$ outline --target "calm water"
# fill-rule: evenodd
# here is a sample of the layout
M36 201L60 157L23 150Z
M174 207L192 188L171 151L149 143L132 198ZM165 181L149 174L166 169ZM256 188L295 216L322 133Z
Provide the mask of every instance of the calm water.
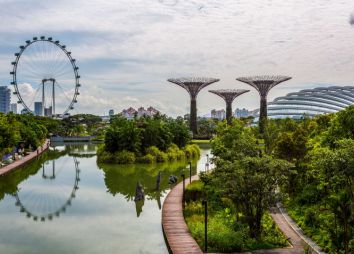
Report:
M56 147L55 151L50 151L24 168L0 179L0 253L10 254L15 253L86 253L168 253L163 237L161 225L161 206L171 186L168 183L168 177L173 174L179 177L184 170L188 175L189 169L186 163L178 163L159 165L132 165L126 166L101 164L97 165L95 151L97 146L91 145L64 146ZM137 182L142 183L145 193L145 202L134 203L135 189ZM206 154L210 153L209 148L203 147L201 159L193 162L193 173L197 167L204 170L206 159ZM157 173L161 171L161 182L158 190L156 184Z

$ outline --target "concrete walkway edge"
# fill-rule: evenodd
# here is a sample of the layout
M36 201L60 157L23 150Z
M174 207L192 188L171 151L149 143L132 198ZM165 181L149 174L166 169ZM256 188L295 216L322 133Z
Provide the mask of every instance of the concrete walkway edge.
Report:
M294 221L288 214L285 209L280 202L276 204L278 205L277 206L282 215L286 221L291 227L302 239L312 250L314 252L318 254L326 254L322 250L317 244L304 234L302 230Z
M9 173L23 166L29 162L33 159L39 156L46 151L49 147L49 140L47 139L44 144L40 147L38 147L36 151L32 152L28 155L19 160L16 161L4 167L0 168L0 177Z

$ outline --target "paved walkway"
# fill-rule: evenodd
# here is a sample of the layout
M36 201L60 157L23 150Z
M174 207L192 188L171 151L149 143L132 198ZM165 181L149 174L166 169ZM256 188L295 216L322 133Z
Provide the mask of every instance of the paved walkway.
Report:
M181 182L174 187L169 193L166 198L163 204L162 213L162 224L169 248L170 248L173 254L185 254L190 253L201 254L203 253L197 243L191 235L186 224L184 219L182 206L183 190L183 183ZM192 181L198 179L198 175L192 177ZM185 179L186 187L189 183L189 179Z
M182 206L183 188L183 183L181 182L173 188L167 196L164 202L162 212L162 224L166 239L172 253L174 254L203 253L199 246L190 233L184 219ZM303 233L298 231L293 227L297 225L294 222L290 221L286 212L281 209L273 208L270 214L277 225L284 234L285 234L292 246L286 248L266 250L259 250L248 252L244 252L241 254L254 254L258 253L281 254L297 254L304 253L304 246L311 243L306 244ZM192 181L199 179L198 175L192 176ZM310 246L316 250L311 253L320 253L314 246ZM185 179L186 187L189 183L189 179Z
M0 168L0 176L2 176L18 168L23 166L27 163L41 154L46 151L49 147L49 140L46 140L44 144L35 151L26 156L21 159L14 162L4 167Z

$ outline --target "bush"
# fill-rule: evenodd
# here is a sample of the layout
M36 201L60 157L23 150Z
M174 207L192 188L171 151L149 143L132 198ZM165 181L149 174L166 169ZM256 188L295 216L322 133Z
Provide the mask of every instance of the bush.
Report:
M204 185L199 179L198 181L194 181L186 187L185 194L185 198L186 202L193 201L195 201L203 197L204 193Z
M147 154L149 154L155 157L157 156L160 151L156 146L151 146L147 148L145 152Z
M140 157L139 157L137 161L141 163L154 163L156 162L156 158L152 155L151 154L147 154L147 155Z
M130 151L122 150L124 151L114 153L114 162L120 164L130 164L135 163L136 159L135 154L132 152L128 152Z
M199 158L200 156L200 150L198 146L194 144L189 144L191 145L187 145L184 150L185 154L185 157L188 159L195 158Z
M161 151L159 151L156 156L156 161L159 162L166 162L170 159L168 159L168 155L165 153Z

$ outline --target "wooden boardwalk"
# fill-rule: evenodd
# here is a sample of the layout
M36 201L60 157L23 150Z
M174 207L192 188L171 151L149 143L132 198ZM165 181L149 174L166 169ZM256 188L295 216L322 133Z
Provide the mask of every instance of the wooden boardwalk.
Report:
M26 156L21 159L14 162L4 167L0 168L0 176L2 176L18 168L23 166L33 159L35 158L44 152L49 148L49 140L45 140L47 141L40 147L35 151Z
M162 225L168 246L173 254L203 253L199 246L190 233L184 219L182 206L183 190L183 184L181 182L172 189L165 199L162 210ZM299 235L299 234L295 232L278 208L273 208L270 214L277 225L284 234L285 234L292 246L285 248L265 250L259 250L247 252L243 252L242 254L266 253L271 254L297 254L304 253L304 247L306 245ZM200 178L196 175L192 177L192 181ZM189 179L185 179L186 187L189 183Z
M163 204L162 213L162 225L167 242L170 249L173 254L184 254L188 253L195 254L199 254L203 253L197 243L191 235L186 224L184 219L182 206L183 190L183 183L181 182L174 187L169 193L166 198ZM189 179L185 179L186 187L189 183ZM192 181L198 179L198 176L193 176Z

